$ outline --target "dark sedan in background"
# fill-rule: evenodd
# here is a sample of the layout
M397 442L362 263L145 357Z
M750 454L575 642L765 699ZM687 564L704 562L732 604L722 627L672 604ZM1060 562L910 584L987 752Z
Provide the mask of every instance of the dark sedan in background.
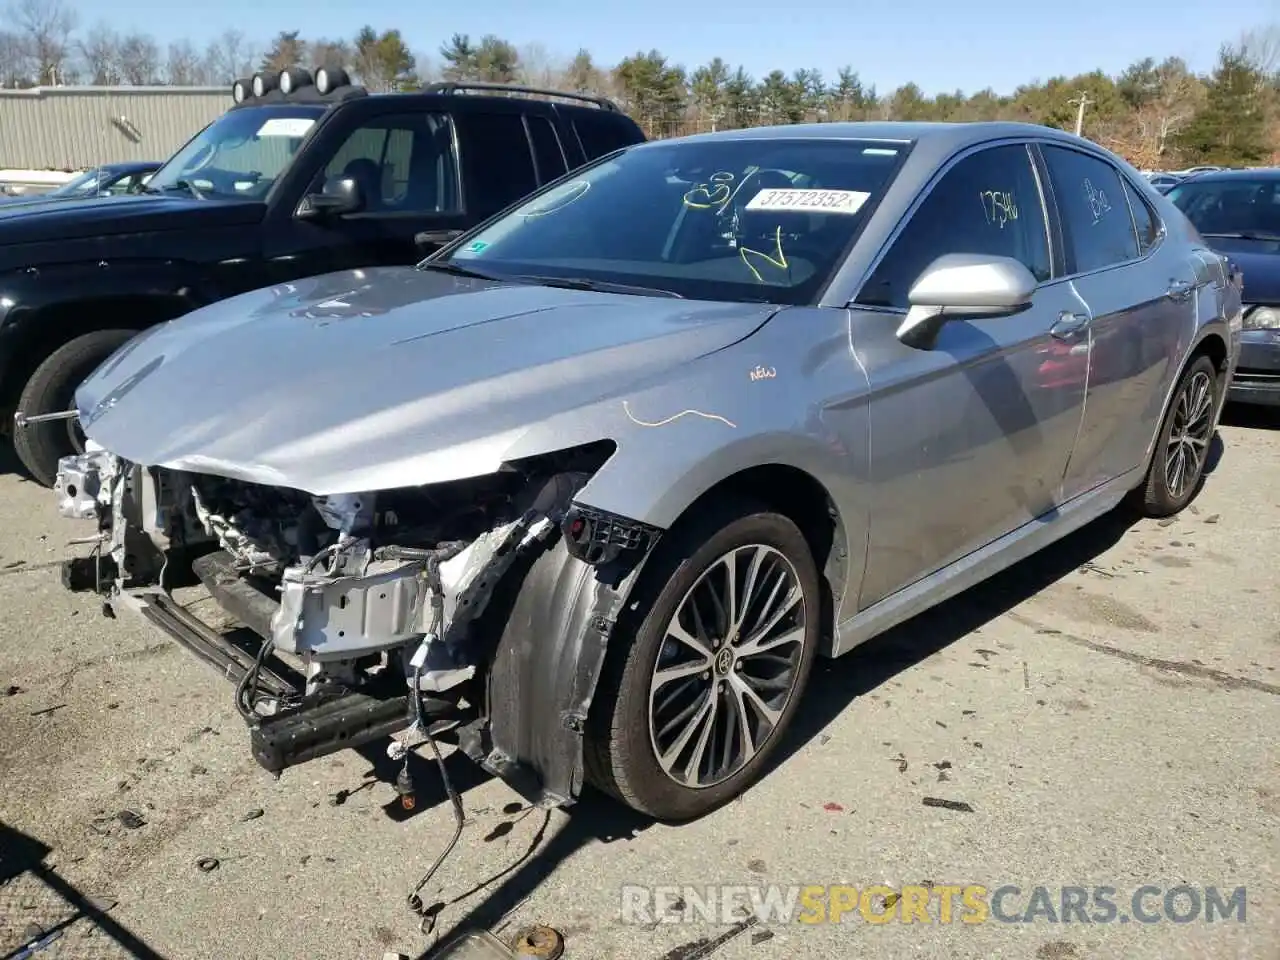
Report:
M1229 401L1280 407L1280 168L1204 172L1174 187L1166 196L1185 213L1212 249L1229 257L1243 273L1244 326L1238 367L1229 391Z
M0 202L7 201L11 203L43 201L50 199L83 199L124 194L139 189L162 164L156 161L138 161L101 165L77 175L49 192L0 196Z

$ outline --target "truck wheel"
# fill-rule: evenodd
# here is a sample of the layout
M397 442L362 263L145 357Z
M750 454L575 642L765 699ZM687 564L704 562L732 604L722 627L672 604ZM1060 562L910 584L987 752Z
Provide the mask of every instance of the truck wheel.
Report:
M138 333L130 330L101 330L82 335L64 344L45 358L30 376L20 395L16 410L29 416L58 412L69 409L73 403L75 390L114 351ZM83 451L84 438L77 421L73 419L28 425L14 430L14 447L18 458L34 480L44 486L51 487L55 480L59 458Z
M593 784L639 811L661 820L678 821L700 816L741 794L760 776L791 721L811 670L821 631L819 575L806 540L793 521L759 504L722 504L673 530L663 540L636 588L636 615L642 618L629 646L613 649L598 688L586 745L585 771ZM614 642L630 641L623 621Z

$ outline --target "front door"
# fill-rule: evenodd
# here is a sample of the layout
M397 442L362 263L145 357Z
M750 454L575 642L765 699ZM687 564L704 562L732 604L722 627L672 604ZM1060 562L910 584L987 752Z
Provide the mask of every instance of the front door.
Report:
M866 282L851 313L853 346L870 382L870 534L859 608L864 608L1057 507L1061 481L1080 422L1087 364L1052 364L1052 328L1066 317L1085 317L1088 309L1067 281L1055 281L1043 197L1027 144L1015 143L984 148L957 161L934 186ZM1023 263L1041 283L1028 310L1001 318L951 320L929 350L899 343L894 334L906 310L908 290L933 260L949 252L1009 256Z
M439 247L468 223L462 209L450 118L440 113L417 112L375 115L364 120L314 172L309 190L318 191L328 177L352 177L359 185L366 205L358 212L328 218L301 220L292 215L276 223L267 238L266 267L274 282L353 268L413 264Z
M1171 365L1186 347L1177 341L1191 326L1197 276L1193 265L1171 244L1162 244L1154 212L1111 163L1083 151L1045 144L1040 147L1061 219L1070 281L1090 307L1092 323L1078 329L1063 331L1058 340L1062 348L1077 351L1088 359L1089 377L1081 428L1063 484L1066 497L1079 495L1140 465L1161 410Z

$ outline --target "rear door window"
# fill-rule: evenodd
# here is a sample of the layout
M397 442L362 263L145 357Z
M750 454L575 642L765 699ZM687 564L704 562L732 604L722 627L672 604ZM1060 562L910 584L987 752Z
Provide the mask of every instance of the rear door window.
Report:
M534 191L538 185L529 138L521 113L483 112L467 110L456 115L464 188L468 213L481 218L486 218Z
M1138 238L1120 174L1113 166L1100 159L1070 148L1045 145L1041 148L1054 189L1073 273L1086 273L1133 260L1138 256Z
M545 116L526 116L526 122L538 170L539 181L544 184L553 180L567 172L568 166L560 141L553 125Z

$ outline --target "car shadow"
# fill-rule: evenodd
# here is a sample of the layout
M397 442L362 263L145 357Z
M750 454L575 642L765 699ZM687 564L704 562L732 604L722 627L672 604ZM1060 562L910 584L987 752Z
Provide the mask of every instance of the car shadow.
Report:
M1224 425L1249 429L1280 429L1280 407L1272 407L1232 403L1228 403L1222 412L1221 423Z
M107 913L114 904L83 893L45 862L52 850L49 846L0 820L0 910L8 922L0 926L17 935L0 942L0 960L18 960L53 945L55 956L100 956L103 938L112 941L121 954L140 960L164 960L164 956ZM29 920L28 930L17 927L18 918Z
M854 701L998 617L1116 545L1138 518L1131 510L1120 508L985 582L866 643L842 658L819 661L795 719L764 775L771 776L779 766L816 738ZM454 931L493 928L500 924L564 862L579 851L596 843L632 839L653 822L611 800L587 790L572 809L563 827L542 841L543 830L517 862L497 875L474 885L467 895L484 892L484 899L469 907L466 913L450 920ZM465 898L453 897L435 906L439 911ZM429 960L438 950L432 945L417 960Z
M10 474L22 480L30 482L32 478L20 462L12 445L12 440L4 437L0 442L0 475Z

